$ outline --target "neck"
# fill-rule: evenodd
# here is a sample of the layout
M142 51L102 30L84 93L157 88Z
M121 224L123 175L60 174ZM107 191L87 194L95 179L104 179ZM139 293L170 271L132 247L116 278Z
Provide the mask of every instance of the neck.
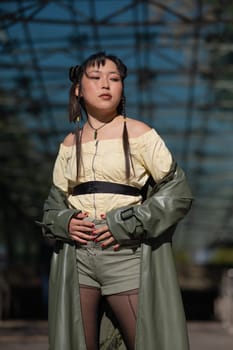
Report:
M98 137L98 132L107 125L113 121L116 117L115 115L108 118L101 119L101 120L94 117L88 116L87 121L88 128L93 132L93 138L96 140Z
M94 115L88 115L87 120L87 122L93 126L94 128L98 128L99 127L103 124L107 124L112 122L118 115L117 113L113 114L105 115L97 116L99 115L92 116Z

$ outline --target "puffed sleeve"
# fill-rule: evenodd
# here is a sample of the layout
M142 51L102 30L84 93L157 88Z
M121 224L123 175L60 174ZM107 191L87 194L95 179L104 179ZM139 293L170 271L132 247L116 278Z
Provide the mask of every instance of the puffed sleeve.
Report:
M60 144L60 146L57 157L55 163L53 171L53 184L60 189L66 193L68 192L68 181L65 175L66 173L67 166L69 157L68 158L67 148L62 144Z
M43 212L43 217L42 222L37 222L42 228L43 234L50 238L70 240L68 229L69 222L72 217L73 216L80 212L80 210L74 208L70 208L67 198L68 190L67 168L71 157L70 154L70 148L65 146L61 143L59 150L55 163L53 173L53 183L50 190L48 197L44 203Z
M148 173L152 175L153 179L157 182L164 178L171 168L172 162L172 156L165 143L156 131L153 128L150 132L146 133L140 137L140 142L139 149L141 160L144 166Z

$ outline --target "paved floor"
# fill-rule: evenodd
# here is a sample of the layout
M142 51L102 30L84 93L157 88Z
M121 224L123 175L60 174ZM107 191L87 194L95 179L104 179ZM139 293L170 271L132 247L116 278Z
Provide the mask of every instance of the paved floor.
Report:
M43 321L34 321L30 322L26 321L5 321L0 323L0 350L48 350L47 341L47 323ZM188 326L191 350L233 350L233 335L223 328L222 325L216 322L189 322Z
M230 333L228 330L224 329L222 325L216 322L195 322L191 323L188 323L189 336L190 344L190 350L233 350L233 333Z

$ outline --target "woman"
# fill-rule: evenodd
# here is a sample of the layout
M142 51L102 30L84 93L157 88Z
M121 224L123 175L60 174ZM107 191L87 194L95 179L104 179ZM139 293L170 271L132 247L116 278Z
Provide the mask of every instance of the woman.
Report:
M124 80L128 70L119 58L103 53L90 56L82 65L70 68L70 78L73 83L70 92L70 120L79 122L84 112L86 118L82 129L78 125L75 132L68 135L60 146L53 173L53 185L44 207L43 230L46 235L55 238L57 242L52 261L50 277L49 308L49 334L50 350L86 350L109 349L184 350L188 349L184 314L171 251L171 241L175 226L189 210L192 198L182 170L176 166L168 149L156 131L143 123L125 116Z

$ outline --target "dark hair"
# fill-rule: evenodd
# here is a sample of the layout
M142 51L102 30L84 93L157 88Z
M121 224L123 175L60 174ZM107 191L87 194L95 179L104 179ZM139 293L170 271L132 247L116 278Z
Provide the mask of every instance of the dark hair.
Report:
M88 67L97 65L98 67L101 65L105 65L106 60L110 60L115 63L120 75L123 86L122 92L122 96L119 104L117 108L117 113L124 116L124 125L122 139L123 137L123 147L125 156L125 160L126 178L129 179L130 175L130 163L132 163L130 153L129 141L127 128L126 123L125 103L124 88L124 80L127 75L127 68L121 60L117 57L113 55L108 55L103 52L99 52L88 57L81 65L77 65L70 68L69 73L69 78L73 84L70 89L69 100L69 118L70 122L77 122L76 136L77 170L77 177L78 179L80 165L81 155L81 143L82 129L80 128L79 121L83 119L83 112L87 115L84 102L80 95L81 89L81 84L82 78L86 71ZM77 86L79 86L79 92L77 97L75 91Z

